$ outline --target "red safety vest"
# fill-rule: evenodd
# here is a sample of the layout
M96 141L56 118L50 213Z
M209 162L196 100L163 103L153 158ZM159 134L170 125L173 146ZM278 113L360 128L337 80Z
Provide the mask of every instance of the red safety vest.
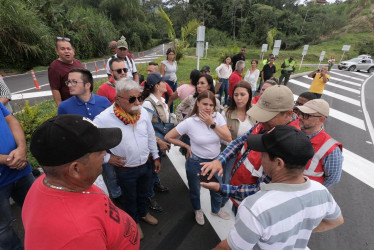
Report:
M329 135L323 129L315 136L311 140L312 145L314 149L315 153L312 159L309 160L304 171L305 176L309 177L309 179L317 181L323 184L324 178L323 159L328 155L338 146L340 147L340 150L342 150L342 144L334 139Z
M251 150L247 150L248 144L246 141L240 152L234 165L236 167L232 169L232 177L230 183L231 185L236 186L247 184L249 185L256 184L259 177L261 177L263 173L263 169L261 163L261 152ZM250 134L260 134L263 129L262 123L258 123L254 128ZM299 123L299 118L288 123L287 125L295 127L300 130ZM235 206L239 205L241 201L233 198L230 198ZM237 168L237 166L240 162L240 164Z

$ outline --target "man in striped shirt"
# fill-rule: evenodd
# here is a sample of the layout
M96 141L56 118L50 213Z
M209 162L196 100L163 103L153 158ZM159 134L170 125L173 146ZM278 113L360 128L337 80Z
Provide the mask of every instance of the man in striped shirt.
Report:
M261 190L255 194L246 198L239 207L236 221L227 238L218 245L215 249L305 249L312 232L321 232L329 230L341 225L344 221L339 207L327 189L322 184L308 179L303 173L306 164L314 155L313 147L308 137L302 132L294 127L281 125L262 135L249 135L247 140L249 147L253 150L261 152L263 170L272 178L272 183L266 184L261 182Z
M9 102L10 102L11 98L11 93L9 89L2 78L1 76L0 79L0 101L8 110L8 111L12 113L13 112Z

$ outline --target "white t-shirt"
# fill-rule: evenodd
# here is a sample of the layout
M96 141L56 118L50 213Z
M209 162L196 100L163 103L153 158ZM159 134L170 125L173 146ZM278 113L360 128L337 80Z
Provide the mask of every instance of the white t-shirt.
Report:
M239 120L239 126L238 130L237 137L239 137L243 135L249 131L253 126L253 125L250 121L248 116L246 116L246 118L243 122Z
M249 68L244 78L244 80L249 82L251 85L252 91L256 91L257 86L257 82L260 74L260 72L257 68L251 75L250 69Z
M190 137L191 145L191 149L192 153L201 158L206 159L213 159L219 155L220 151L220 137L216 134L214 130L210 128L196 116L192 116L178 124L176 128L177 132L181 135L186 134ZM215 116L213 119L216 124L216 126L220 127L226 125L226 122L223 116L219 113L214 113L213 116Z

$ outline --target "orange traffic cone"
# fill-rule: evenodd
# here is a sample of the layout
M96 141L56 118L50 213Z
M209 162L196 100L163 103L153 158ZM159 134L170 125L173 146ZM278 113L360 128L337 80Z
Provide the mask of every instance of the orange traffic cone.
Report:
M34 70L31 70L32 77L34 81L34 83L36 87L37 90L40 90L40 87L36 78Z
M105 59L103 59L103 61L104 69L107 70L107 65L106 67Z
M95 60L94 65L95 63L95 70L97 74L98 70L97 65Z

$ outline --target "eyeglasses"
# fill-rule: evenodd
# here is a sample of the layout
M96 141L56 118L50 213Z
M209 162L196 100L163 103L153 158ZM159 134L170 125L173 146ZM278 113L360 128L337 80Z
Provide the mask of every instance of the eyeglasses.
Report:
M59 41L66 41L70 42L70 38L64 37L57 37L56 40Z
M127 101L131 104L135 102L136 100L136 99L140 102L144 101L143 100L143 96L137 96L139 97L132 96L128 99L125 98L121 96L117 96L120 98L124 98L122 99L129 100Z
M119 74L123 73L122 72L122 70L125 74L126 72L127 74L128 70L127 68L119 68L121 69L112 70L115 71Z
M303 106L303 103L301 103L297 101L294 102L295 106Z
M76 86L79 82L75 80L67 80L66 82L65 80L65 85L68 86L69 84L69 82L72 86Z
M296 109L298 108L294 109L294 112L300 117L302 117L302 119L307 120L311 117L322 117L322 116L307 114L302 112L298 109Z

